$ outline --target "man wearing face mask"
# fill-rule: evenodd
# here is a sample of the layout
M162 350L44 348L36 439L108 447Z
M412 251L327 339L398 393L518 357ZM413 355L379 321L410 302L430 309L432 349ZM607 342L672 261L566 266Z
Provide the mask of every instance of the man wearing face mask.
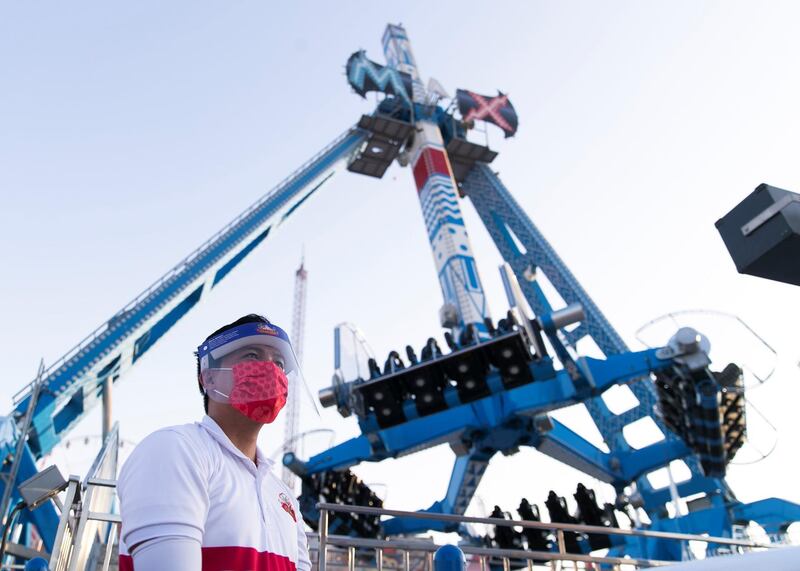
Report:
M136 448L121 470L118 485L121 513L120 571L157 571L309 571L311 567L302 517L293 494L271 470L272 463L256 445L261 427L274 421L286 401L289 384L302 381L299 366L286 333L263 317L250 314L214 332L196 349L198 380L207 415L199 423L164 428L148 436Z

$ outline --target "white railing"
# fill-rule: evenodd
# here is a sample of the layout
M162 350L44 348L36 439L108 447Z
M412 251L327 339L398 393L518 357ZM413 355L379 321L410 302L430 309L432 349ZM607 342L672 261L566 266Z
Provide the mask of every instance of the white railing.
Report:
M779 548L781 546L741 539L656 531L614 528L579 524L566 524L402 511L349 505L320 503L318 507L320 513L318 533L308 533L311 560L315 571L343 570L352 571L434 571L433 555L443 545L429 538L398 538L386 539L362 538L328 534L330 513L354 513L378 516L403 517L441 521L457 524L482 524L539 529L553 534L556 547L554 551L488 548L460 544L469 564L481 571L502 567L503 571L522 568L532 571L536 569L597 571L602 568L617 571L642 569L674 565L674 561L573 553L566 551L565 533L599 534L670 540L686 545L691 541L729 547L732 553ZM116 483L113 479L87 478L82 485L77 476L71 476L50 565L51 571L81 571L88 568L108 571L114 551L119 539L120 516L109 511L96 511L92 498L101 490L113 496ZM101 534L100 525L108 525L107 531Z
M49 565L50 571L82 571L90 566L94 571L100 561L102 571L108 571L121 522L120 516L114 513L119 437L118 424L115 424L105 441L88 474L82 484L77 476L70 477L66 495ZM101 561L99 554L104 549Z
M349 571L355 571L356 567L382 570L386 559L386 551L401 552L403 556L401 568L405 571L433 571L431 556L441 545L428 541L396 539L384 540L332 535L328 533L330 513L342 512L378 516L403 517L447 522L455 524L483 524L537 529L553 533L556 541L556 551L542 551L486 548L463 545L459 546L470 562L477 562L481 571L486 571L491 564L502 565L504 571L524 566L533 571L534 565L545 563L552 569L563 569L565 564L570 564L572 569L598 569L597 565L611 566L615 570L657 567L676 564L672 561L602 556L566 552L565 532L585 533L673 540L686 544L690 541L729 546L735 550L771 549L778 546L746 540L668 532L614 528L579 524L566 524L503 519L404 511L336 504L320 503L318 507L319 515L317 559L319 571L327 571L329 548L334 548L333 566L337 567L346 565ZM357 565L357 549L369 553L367 565ZM347 557L338 557L336 549L345 551Z

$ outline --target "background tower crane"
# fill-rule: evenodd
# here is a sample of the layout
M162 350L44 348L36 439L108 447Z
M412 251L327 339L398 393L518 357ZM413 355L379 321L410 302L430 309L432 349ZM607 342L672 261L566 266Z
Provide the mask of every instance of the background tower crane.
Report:
M295 274L295 286L293 298L292 334L292 343L298 363L302 365L306 307L307 271L304 267L304 255L300 265ZM288 398L284 440L284 453L296 451L299 426L300 408L298 383L290 385ZM296 480L296 476L288 467L284 466L282 472L282 480L293 491Z

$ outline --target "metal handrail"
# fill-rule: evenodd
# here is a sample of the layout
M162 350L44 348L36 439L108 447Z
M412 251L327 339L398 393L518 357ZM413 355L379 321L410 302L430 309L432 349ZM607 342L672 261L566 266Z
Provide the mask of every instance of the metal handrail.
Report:
M113 478L117 472L119 433L119 424L115 423L94 460L82 483L77 476L70 476L66 499L64 503L49 565L51 571L77 571L84 568L96 541L106 537L106 549L103 559L104 571L108 569L114 545L118 535L121 519L118 514L110 513L113 505L113 497L117 483ZM100 505L97 505L98 493ZM97 509L110 511L93 511Z
M49 568L52 571L64 571L69 557L71 554L73 542L72 543L74 527L70 517L70 513L80 502L81 487L80 478L74 475L70 475L66 496L53 545L53 549L50 557Z
M360 130L356 127L351 127L316 154L292 172L248 207L235 218L180 261L152 284L136 296L111 318L106 320L57 360L47 367L43 374L45 378L80 351L89 345L107 329L114 318L123 314L132 309L171 278L176 275L192 260L202 251L276 194L292 180L353 133ZM26 398L35 381L31 381L14 394L12 404L16 405Z
M329 512L340 512L382 516L403 517L460 523L473 523L538 529L556 532L557 551L520 550L469 546L459 546L465 554L480 557L482 569L487 569L486 559L502 559L506 569L512 560L525 560L531 570L534 561L595 563L613 565L633 565L637 567L657 567L674 564L674 561L599 556L566 552L564 532L572 532L643 537L684 541L699 541L709 544L722 544L757 549L773 549L779 546L751 541L682 533L614 528L581 524L554 523L417 512L341 504L319 503L320 518L317 535L319 542L318 553L319 571L326 571L326 547L339 547L348 549L349 568L354 569L355 548L375 549L377 560L382 558L384 548L391 548L403 552L407 570L410 551L427 553L430 557L440 546L429 540L403 538L388 540L354 537L328 534ZM74 545L64 545L59 539L72 529L79 531L78 519L91 520L110 523L111 527L105 553L103 558L106 570L121 521L120 516L116 514L88 511L88 497L81 498L81 486L77 476L72 476L66 504L57 536L54 557L71 558ZM86 478L83 489L95 487L115 488L116 480L95 478ZM84 511L78 509L74 523L70 523L69 511L81 503L82 498ZM63 559L62 566L51 566L51 569L65 569Z
M87 474L83 483L84 489L90 485L107 485L103 482L113 482L114 487L117 483L113 480L102 480L96 477L107 460L109 454L118 454L119 438L119 423L115 422L104 441L100 451L94 460ZM113 466L112 471L116 474L117 457L113 458Z
M95 497L99 492L101 503L105 491L108 510L113 504L113 497L106 495L115 493L113 489L108 493L109 482L101 477L110 475L116 476L117 470L119 435L119 423L115 423L105 440L102 448L95 459L83 483L84 493L80 512L75 529L73 551L70 557L69 567L70 571L76 571L84 565L92 547L97 538L107 534L108 525L120 524L121 520L116 514L92 511L95 506ZM114 546L106 544L106 551L110 550Z
M701 541L707 543L724 544L759 549L773 549L779 546L744 540L720 537L670 532L616 528L590 525L503 519L421 512L415 512L351 505L319 503L317 509L335 512L342 512L375 515L386 515L396 517L407 517L417 519L427 519L458 523L475 523L540 529L553 531L557 530L597 534L632 536L689 541Z
M87 523L93 521L110 524L110 527L102 560L102 571L108 571L110 564L113 550L118 538L121 518L118 514L102 512L89 511L91 500L91 491L93 487L110 488L116 488L116 481L88 477L82 486L78 476L71 476L66 499L62 513L49 565L50 571L64 571L75 567L76 562L75 557L80 555L81 544Z
M578 524L554 523L419 512L415 512L341 504L319 503L317 507L320 513L318 531L319 544L318 551L319 571L326 571L327 547L347 548L348 569L355 571L355 548L375 549L376 561L381 562L384 548L392 548L405 552L405 570L409 571L409 552L414 551L426 553L429 558L440 546L432 542L422 542L404 539L396 540L386 540L333 535L328 535L329 512L340 512L379 516L405 517L459 523L474 523L545 530L555 532L557 550L553 551L520 550L471 546L459 546L465 554L478 557L482 571L487 570L487 559L502 560L504 570L510 570L512 560L527 561L528 570L532 570L535 561L547 561L553 564L560 562L603 564L615 566L632 565L637 568L673 565L674 561L605 556L566 552L565 532L570 532L628 536L686 541L700 541L708 544L736 546L752 549L773 549L779 546L745 540L672 532L626 529ZM378 570L383 566L379 563Z
M605 563L616 565L622 564L655 566L670 565L676 563L668 561L613 557L595 556L565 552L559 553L548 551L522 550L515 550L466 546L458 546L466 554L493 558L559 561L566 560L578 562ZM399 551L420 551L434 554L441 546L431 542L417 542L392 539L390 543L384 540L335 535L328 535L327 544L339 547L355 547L376 549L389 546Z

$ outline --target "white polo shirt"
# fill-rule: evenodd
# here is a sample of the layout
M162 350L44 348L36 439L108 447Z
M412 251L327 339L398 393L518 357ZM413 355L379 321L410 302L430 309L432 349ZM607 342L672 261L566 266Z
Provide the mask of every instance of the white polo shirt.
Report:
M201 542L203 571L309 571L311 567L302 517L297 503L289 489L271 472L272 462L257 448L257 466L234 446L219 426L206 415L201 422L165 428L150 435L137 446L121 470L118 485L122 523L120 547L120 571L129 571L135 569L127 548L152 539L168 536L190 538Z

